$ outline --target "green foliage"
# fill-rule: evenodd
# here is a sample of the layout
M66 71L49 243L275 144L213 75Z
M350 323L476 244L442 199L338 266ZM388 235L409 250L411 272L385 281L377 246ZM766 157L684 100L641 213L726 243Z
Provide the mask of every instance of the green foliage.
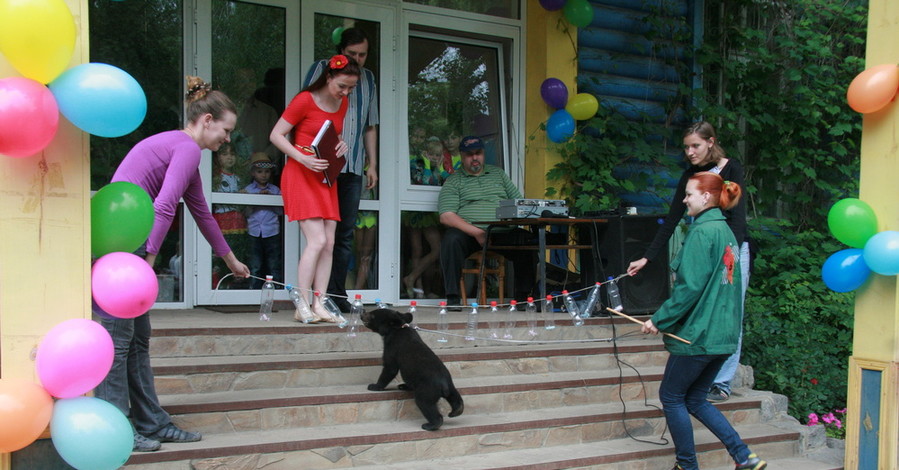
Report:
M653 43L653 57L662 57L682 76L677 93L667 102L665 123L648 118L626 119L609 110L609 102L602 102L598 116L580 127L575 137L558 147L563 160L546 175L556 185L548 190L548 195L568 198L571 206L580 211L614 207L625 192L655 191L659 182L627 166L639 163L658 172L672 165L663 157L668 149L679 147L680 137L674 115L698 116L716 126L719 140L729 155L744 163L751 235L759 248L747 298L742 362L754 366L757 387L789 396L791 414L803 420L810 412L845 407L847 362L852 342L853 295L829 291L819 276L827 256L843 248L826 230L826 213L836 200L857 195L861 117L847 106L844 95L850 82L863 68L868 3L860 0L797 0L789 2L754 0L706 0L703 45L695 52L695 64L667 59L675 55L664 52L688 41L682 29L687 19L655 10L642 35ZM697 90L693 81L696 70L701 70L702 86Z
M810 412L845 407L847 386L848 358L851 354L854 293L835 293L826 287L820 277L821 267L829 254L844 248L827 231L799 230L797 226L780 219L759 218L750 222L751 232L759 248L759 255L755 261L746 302L742 362L753 366L757 389L770 390L789 397L789 413L803 420Z
M609 107L600 107L596 116L585 123L577 136L562 144L550 144L562 154L562 159L547 175L547 179L556 185L547 189L547 196L567 198L574 214L582 214L583 212L619 207L621 193L640 191L652 191L654 187L663 183L662 176L657 172L646 169L665 164L657 142L647 140L646 135L663 135L668 132L663 126L654 124L648 120L640 122L631 120ZM601 133L596 129L604 129Z

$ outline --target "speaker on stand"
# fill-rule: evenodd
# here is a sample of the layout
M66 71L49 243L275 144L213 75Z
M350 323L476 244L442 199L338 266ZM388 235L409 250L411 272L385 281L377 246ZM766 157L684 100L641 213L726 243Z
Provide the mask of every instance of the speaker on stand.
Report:
M598 231L600 266L589 266L589 272L585 272L586 279L604 281L610 276L616 277L626 272L627 268L632 261L642 258L653 239L660 225L664 220L664 216L652 215L617 215L607 217L608 222L604 230ZM670 295L670 282L668 250L664 248L657 257L646 265L636 276L624 278L618 281L618 285L625 314L653 314ZM607 303L605 289L603 289L603 304Z

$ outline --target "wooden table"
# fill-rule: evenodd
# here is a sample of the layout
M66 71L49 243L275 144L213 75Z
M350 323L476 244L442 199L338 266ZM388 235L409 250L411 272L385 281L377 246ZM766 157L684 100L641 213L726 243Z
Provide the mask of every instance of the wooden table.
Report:
M472 222L475 225L487 225L487 241L482 251L495 250L538 250L538 274L540 281L540 300L546 300L546 260L547 250L557 249L574 250L580 250L598 248L599 240L594 239L594 234L591 230L590 244L582 244L572 243L572 238L568 236L568 243L547 245L546 240L546 227L551 226L565 226L569 227L582 224L607 224L609 219L599 218L575 218L571 217L545 218L521 218ZM537 229L538 241L537 246L531 245L490 245L490 233L492 229L497 227L525 227L531 230ZM600 266L600 260L594 255L593 262L595 266ZM483 277L483 271L479 276L478 282L480 283Z

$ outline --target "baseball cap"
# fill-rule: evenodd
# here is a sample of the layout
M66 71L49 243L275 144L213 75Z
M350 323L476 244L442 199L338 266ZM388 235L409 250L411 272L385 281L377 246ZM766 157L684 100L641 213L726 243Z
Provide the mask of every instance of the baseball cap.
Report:
M460 141L459 148L460 152L471 152L475 150L483 149L484 145L482 141L479 137L475 136L466 136Z

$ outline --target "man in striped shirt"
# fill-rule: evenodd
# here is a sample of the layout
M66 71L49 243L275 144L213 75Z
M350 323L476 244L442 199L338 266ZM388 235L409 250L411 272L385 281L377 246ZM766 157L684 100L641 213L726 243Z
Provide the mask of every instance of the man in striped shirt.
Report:
M363 67L368 56L369 41L365 33L359 28L347 28L342 33L340 42L337 46L337 53L345 55L355 60L363 72L356 86L348 97L349 101L341 137L348 144L347 163L337 179L338 201L341 219L336 226L332 268L327 292L345 314L350 311L345 284L352 251L354 231L364 177L365 190L372 190L378 182L377 163L377 126L379 122L377 89L373 72ZM327 60L322 60L312 65L306 76L304 87L315 81L327 64Z
M495 220L500 200L521 198L522 194L502 169L484 163L484 143L479 137L469 136L462 139L459 146L462 168L448 177L441 189L438 199L438 209L441 223L447 227L442 239L440 258L448 304L454 312L461 310L459 284L462 268L467 257L483 247L487 240L485 226L472 224L471 222ZM513 262L515 269L515 283L513 291L517 300L524 301L530 293L535 282L536 252L529 250L495 250ZM491 231L491 245L511 245L534 244L534 236L521 228L497 228Z

